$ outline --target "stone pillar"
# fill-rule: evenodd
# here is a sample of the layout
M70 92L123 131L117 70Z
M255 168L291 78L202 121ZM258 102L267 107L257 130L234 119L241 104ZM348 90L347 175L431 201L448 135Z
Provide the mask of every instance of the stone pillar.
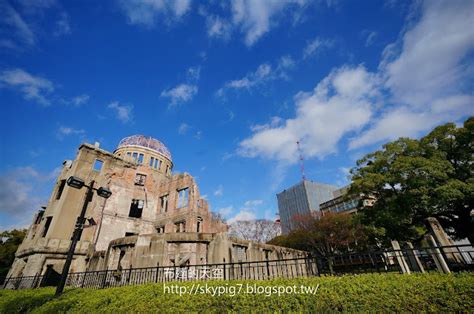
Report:
M412 243L411 242L407 242L407 245L409 249L409 251L407 251L408 258L410 262L410 266L412 267L413 271L417 271L423 273L425 272L424 268L419 258L416 254L415 250Z
M411 273L407 263L404 257L399 244L398 241L391 241L392 246L395 251L395 253L394 251L398 263L403 274L404 273L409 274Z
M425 220L427 226L430 233L433 237L438 246L453 246L455 245L451 238L447 235L437 219L433 217L430 217ZM448 260L453 263L462 263L463 260L458 251L454 248L442 248L443 252Z
M437 244L432 235L426 235L425 238L429 244L432 248L430 250L433 258L439 271L442 272L446 273L450 273L450 270L441 252L437 246Z

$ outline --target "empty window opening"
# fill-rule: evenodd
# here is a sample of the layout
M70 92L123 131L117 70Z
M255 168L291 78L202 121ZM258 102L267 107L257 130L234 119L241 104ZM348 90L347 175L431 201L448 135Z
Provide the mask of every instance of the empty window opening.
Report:
M138 157L138 162L139 164L143 164L144 158L144 154L140 153Z
M38 211L38 212L35 219L35 224L39 224L40 223L42 219L44 214L44 210L42 210Z
M145 184L146 179L146 175L142 174L138 174L137 172L135 179L135 185L144 186Z
M186 228L186 224L185 221L180 221L175 223L175 231L176 233L185 232Z
M163 195L165 196L160 197L161 203L161 212L167 212L168 208L168 195Z
M188 193L189 189L187 188L183 188L185 189L178 190L178 208L184 207L187 206L188 202Z
M164 233L165 231L165 227L163 226L156 228L158 234L159 233Z
M144 205L144 201L142 200L133 199L130 208L129 217L140 218L141 218L143 210Z
M131 157L131 152L127 152L127 156L130 157Z
M202 232L202 222L204 220L200 217L198 217L197 220L197 232Z
M93 169L96 171L99 171L100 172L102 168L103 163L104 162L98 159L96 159L94 165Z
M160 168L161 170L162 160L156 160L155 164L155 168L159 170Z
M153 157L150 158L149 166L151 167L155 166L154 165L155 158Z
M130 232L126 232L125 235L125 237L132 236L138 235L136 234L138 233Z
M132 160L135 161L137 161L138 155L138 153L137 152L133 152L132 156Z
M53 217L51 216L47 217L46 218L45 226L43 232L42 237L45 237L48 231Z
M166 174L169 174L169 165L167 165L166 168Z
M59 200L60 199L66 183L66 180L65 179L60 181L58 190L56 196L56 200Z

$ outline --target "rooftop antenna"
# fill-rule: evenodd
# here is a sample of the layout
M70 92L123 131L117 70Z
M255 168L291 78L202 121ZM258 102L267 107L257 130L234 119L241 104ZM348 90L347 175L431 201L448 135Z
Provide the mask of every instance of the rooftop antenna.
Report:
M296 144L297 144L297 148L299 155L300 165L300 169L303 182L304 181L306 180L305 174L304 171L304 160L302 151L300 145L300 141L297 141Z

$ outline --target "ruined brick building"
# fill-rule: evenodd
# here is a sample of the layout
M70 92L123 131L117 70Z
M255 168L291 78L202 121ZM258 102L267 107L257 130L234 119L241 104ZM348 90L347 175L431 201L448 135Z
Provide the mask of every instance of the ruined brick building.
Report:
M88 184L94 180L94 187L107 187L113 194L107 199L94 195L88 206L86 216L92 224L83 230L75 252L70 272L94 270L177 265L187 265L249 261L301 257L302 252L275 246L229 238L227 234L227 225L212 215L208 208L208 202L201 197L194 178L187 173L172 174L173 162L169 150L158 140L140 135L123 138L113 153L102 149L97 145L83 144L79 147L76 159L64 161L62 170L45 209L36 214L25 238L16 254L16 258L9 272L9 277L42 275L48 267L60 274L70 245L76 220L81 210L85 195L85 189L76 189L65 184L70 175L80 178Z

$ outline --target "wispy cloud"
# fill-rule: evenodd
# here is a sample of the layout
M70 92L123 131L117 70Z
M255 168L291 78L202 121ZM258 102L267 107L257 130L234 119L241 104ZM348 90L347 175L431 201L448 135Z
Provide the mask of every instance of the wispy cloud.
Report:
M70 127L60 126L58 130L56 135L58 139L62 140L65 137L71 135L77 135L84 136L85 134L85 130L81 129L77 129Z
M132 112L133 110L133 106L131 105L123 105L118 102L119 101L114 101L108 105L108 108L114 111L117 119L123 123L127 123L131 121L133 116Z
M39 40L41 36L45 36L45 33L50 34L57 37L71 33L71 30L68 15L55 0L27 1L16 1L12 2L1 0L0 3L0 34L0 47L17 51L21 51L35 46ZM49 28L49 23L42 23L46 15L48 20L53 22L53 29ZM15 6L10 4L15 2Z
M70 34L71 33L71 29L68 14L65 12L61 12L59 20L56 21L56 26L53 35L57 37Z
M169 107L172 107L191 101L193 97L197 94L199 88L195 85L187 84L180 84L173 88L168 90L163 90L160 97L170 98Z
M201 66L196 66L188 68L186 72L186 82L179 84L173 88L163 90L160 96L163 98L168 98L169 100L168 108L176 107L177 106L188 102L192 100L194 96L198 93L198 89L197 82L199 81L201 74Z
M119 0L118 2L119 6L126 16L129 24L140 25L149 28L154 27L157 21L164 21L167 25L179 21L191 8L191 0Z
M327 39L323 39L318 37L311 40L307 42L307 43L303 50L302 57L303 59L307 59L311 57L313 57L322 51L326 49L331 48L334 44L335 43L331 40Z
M18 47L22 45L33 46L36 41L36 37L30 27L25 21L17 10L13 7L6 1L0 1L0 12L2 12L0 15L0 24L4 30L2 33L2 37L8 34L14 34L14 36L10 36L8 39L2 39L6 42L7 40L13 46Z
M229 224L231 224L237 221L245 221L254 220L257 218L255 213L251 209L243 208L235 215L226 222Z
M365 30L361 32L361 36L365 39L365 46L368 47L372 45L375 41L376 38L378 34L376 31L371 31Z
M471 22L474 18L474 2L470 1L448 2L426 1L417 10L421 11L419 20L415 22L410 21L410 27L406 28L402 34L400 41L386 47L383 58L379 67L380 75L384 80L384 87L390 91L391 101L395 106L384 108L378 111L376 117L366 131L351 141L350 148L357 148L387 140L395 139L401 136L417 136L422 132L430 129L443 121L452 121L468 115L474 114L474 95L471 83L473 76L472 66L466 58L474 52L474 29Z
M244 90L250 91L251 89L262 86L271 81L279 79L288 79L288 71L295 67L295 61L289 56L282 56L277 62L275 68L269 63L263 63L259 65L255 71L247 73L244 77L226 82L222 88L218 89L215 93L217 97L225 98L227 92L231 90L235 91Z
M48 99L48 95L54 90L54 84L47 79L37 76L35 76L21 69L14 69L10 70L5 70L0 73L0 88L4 87L8 87L14 89L18 89L22 93L24 98L28 100L34 101L40 104L45 105L50 105L51 101Z
M193 66L195 67L190 67L187 71L187 73L186 73L188 81L195 82L199 80L200 79L201 67L202 66Z
M4 214L8 219L8 221L2 221L0 227L0 231L9 229L13 227L27 227L31 221L32 214L41 208L39 207L47 204L47 196L38 194L38 190L48 182L52 182L58 175L61 169L56 168L50 172L41 172L30 166L16 168L4 174L0 175L0 206L0 214Z
M233 211L233 206L226 206L228 207L223 207L218 209L217 212L223 216L224 217L228 217Z
M82 94L72 98L70 101L70 103L77 107L81 106L89 101L90 97L90 96L86 94Z
M214 196L219 197L223 195L223 192L224 190L222 185L219 185L215 191L213 192Z
M189 125L185 123L181 123L178 129L178 134L183 135L187 133L191 127Z
M263 204L263 200L249 200L244 203L245 208L246 207L255 207Z
M305 1L282 0L276 1L264 1L244 0L232 1L232 24L244 34L244 41L247 46L252 46L273 27L278 24L281 17L283 17L285 12L288 11L300 8L304 8Z

